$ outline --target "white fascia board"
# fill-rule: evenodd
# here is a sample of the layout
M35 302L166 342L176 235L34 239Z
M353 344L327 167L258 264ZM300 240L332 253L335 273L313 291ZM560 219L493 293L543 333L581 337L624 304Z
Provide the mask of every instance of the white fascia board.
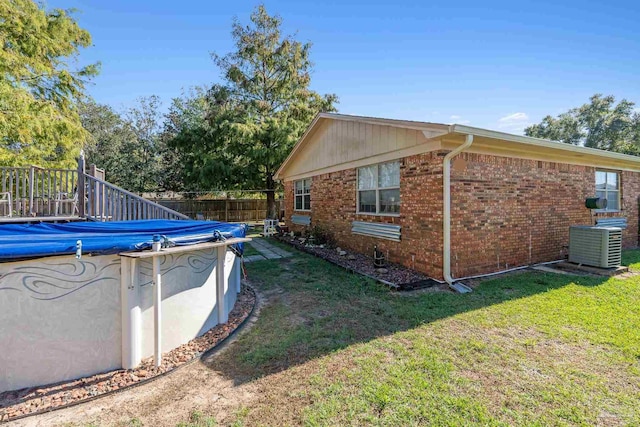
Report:
M602 150L593 148L578 146L570 144L533 137L515 135L507 133L468 126L455 124L451 126L451 133L457 133L466 135L471 134L476 136L508 141L535 146L571 152L581 154L595 156L636 163L640 166L640 157L631 155Z

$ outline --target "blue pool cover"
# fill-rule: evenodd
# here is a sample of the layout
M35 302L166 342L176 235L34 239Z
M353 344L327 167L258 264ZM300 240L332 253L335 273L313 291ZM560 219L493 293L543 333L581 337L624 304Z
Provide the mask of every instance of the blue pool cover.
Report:
M211 221L179 220L137 220L135 221L91 222L16 224L0 225L0 261L76 253L77 240L82 241L82 254L112 254L125 251L149 249L155 235L166 236L172 245L188 245L219 240L221 235L225 238L246 237L246 225ZM237 249L242 252L242 244L238 244Z

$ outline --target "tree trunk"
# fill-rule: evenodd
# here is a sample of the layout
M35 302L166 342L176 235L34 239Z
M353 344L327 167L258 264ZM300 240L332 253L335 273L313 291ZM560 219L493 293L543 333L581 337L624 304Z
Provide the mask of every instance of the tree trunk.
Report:
M267 200L267 218L272 219L278 219L279 213L276 208L275 199L275 182L272 176L268 173L266 181L266 186L267 192L266 190Z
M278 213L276 208L275 197L275 191L273 190L268 190L270 191L266 191L267 199L267 218L274 219L278 219Z

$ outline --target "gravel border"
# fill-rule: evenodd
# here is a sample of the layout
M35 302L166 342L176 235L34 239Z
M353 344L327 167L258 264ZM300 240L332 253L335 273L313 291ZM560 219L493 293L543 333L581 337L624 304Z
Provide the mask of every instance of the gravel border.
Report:
M202 335L162 355L162 366L155 368L152 357L144 358L140 366L132 370L120 369L91 376L37 387L32 387L0 393L0 423L11 421L80 404L150 382L198 360L210 354L238 331L251 316L255 308L257 299L256 293L251 287L244 284L226 324L218 324Z
M282 236L275 236L275 238L279 241L290 245L297 249L323 259L347 270L370 278L389 287L393 290L404 291L434 287L442 284L419 272L394 263L387 262L385 269L376 269L373 265L373 258L367 256L356 252L343 250L347 254L341 256L335 248L331 248L313 245L312 246L301 242L298 237Z

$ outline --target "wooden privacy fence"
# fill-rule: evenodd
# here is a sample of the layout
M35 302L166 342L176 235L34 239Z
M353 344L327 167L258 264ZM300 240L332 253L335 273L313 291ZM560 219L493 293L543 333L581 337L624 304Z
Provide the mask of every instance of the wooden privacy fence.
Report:
M20 216L25 217L39 215L43 216L64 215L74 215L72 203L66 203L65 201L72 199L77 190L78 171L70 169L46 169L36 166L27 167L0 167L0 216Z
M186 215L191 218L198 218L201 214L203 219L230 222L242 222L263 221L267 216L267 199L221 199L199 200L192 199L170 200L157 199L157 203ZM277 212L281 212L284 206L283 200L276 200L276 204Z

